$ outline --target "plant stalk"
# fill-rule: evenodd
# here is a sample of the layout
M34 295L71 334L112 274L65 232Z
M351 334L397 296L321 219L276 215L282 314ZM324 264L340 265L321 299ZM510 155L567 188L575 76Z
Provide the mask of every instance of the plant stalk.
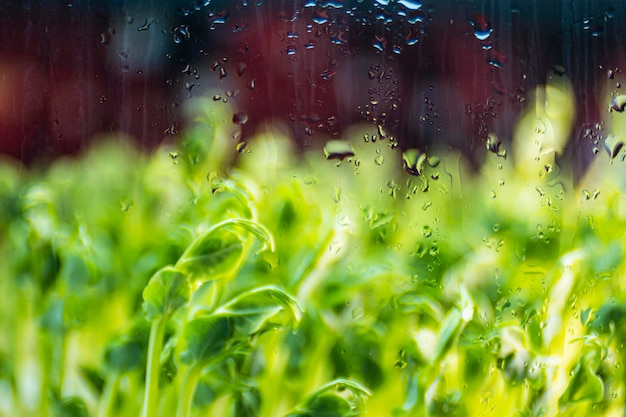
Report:
M198 380L201 374L203 367L201 364L195 363L188 367L183 378L182 384L177 406L176 417L188 417L190 414L192 404Z
M108 417L113 415L112 410L118 385L120 378L120 376L117 372L107 379L101 398L98 409L97 417Z
M166 317L161 316L153 321L150 332L145 389L143 407L141 417L155 417L158 404L158 390L160 370L160 358L162 350L164 333L167 321Z

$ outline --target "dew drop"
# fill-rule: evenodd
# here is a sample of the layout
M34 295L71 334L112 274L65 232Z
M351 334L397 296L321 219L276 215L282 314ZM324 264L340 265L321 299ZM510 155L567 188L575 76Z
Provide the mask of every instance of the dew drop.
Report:
M374 161L376 165L381 166L384 164L385 160L384 155L380 154L375 157Z

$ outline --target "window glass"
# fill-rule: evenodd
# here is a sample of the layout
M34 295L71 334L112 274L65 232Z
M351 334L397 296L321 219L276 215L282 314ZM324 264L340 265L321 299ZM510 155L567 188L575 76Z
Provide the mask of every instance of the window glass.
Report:
M622 415L626 401L624 362L626 298L624 275L626 119L624 5L618 1L222 0L0 1L0 253L5 255L0 267L0 416L339 416Z

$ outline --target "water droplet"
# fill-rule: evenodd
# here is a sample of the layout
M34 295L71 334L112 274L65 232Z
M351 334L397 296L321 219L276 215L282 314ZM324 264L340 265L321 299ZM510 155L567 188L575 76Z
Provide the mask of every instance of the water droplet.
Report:
M396 360L394 364L394 367L400 370L402 370L406 368L407 366L407 362L403 360L399 359L400 360Z
M610 111L614 110L618 112L623 112L626 106L626 94L622 94L617 96L613 98L611 104Z
M501 68L503 67L503 63L499 60L495 59L491 58L493 59L487 59L487 63L490 65L491 65L496 68Z
M289 55L293 55L297 52L297 48L293 45L289 45L285 50L286 54Z
M403 6L410 10L417 10L421 9L422 5L422 3L416 0L398 0L398 3Z
M478 40L483 41L489 38L493 31L493 28L490 27L486 20L485 16L481 14L476 14L468 21L472 26L474 30L474 35Z
M427 159L426 153L422 153L416 149L407 149L402 155L404 170L411 175L417 176L421 175L423 171L424 163Z
M232 119L233 123L240 125L242 125L246 124L248 120L248 116L247 113L243 112L239 112L235 114L234 114Z
M100 43L104 45L108 45L110 43L111 39L111 37L109 33L108 32L104 32L99 36L101 36Z
M487 28L486 30L474 29L474 36L479 40L483 41L489 38L493 31L493 29L491 28Z
M228 75L226 69L222 66L220 66L218 70L218 77L220 80L224 78Z
M604 27L602 26L595 26L592 30L591 34L593 38L594 37L600 37L604 32Z
M486 142L486 146L487 150L493 153L502 158L506 158L507 154L506 150L500 149L501 142L495 133L489 133Z
M387 137L387 135L386 131L385 131L383 126L379 124L377 127L378 133L382 141L383 140Z
M351 157L355 155L355 153L351 143L343 140L330 140L325 144L324 149L324 153L327 160L336 159L341 161L347 157Z
M605 16L607 19L611 19L615 17L615 9L612 7L608 7L606 11L605 12Z
M329 21L328 12L325 10L316 10L313 14L312 20L317 24L321 25L326 23Z
M240 142L236 145L236 150L238 153L242 153L246 151L247 147L247 143L244 141Z
M611 159L615 158L618 155L624 144L623 142L613 135L610 135L605 138L604 145L606 151Z
M554 65L553 68L553 73L556 75L561 76L565 75L566 71L564 67L561 65Z
M430 238L432 235L432 231L430 227L431 226L425 225L422 230L422 234L424 238Z
M434 168L438 167L441 161L441 160L439 157L435 156L429 156L428 159L428 165L433 168Z
M352 317L353 320L357 320L363 317L364 315L364 311L363 307L359 306L358 306L354 308L351 313Z
M376 49L381 52L385 52L385 48L386 40L382 37L375 36L373 42L372 41L372 46Z
M150 20L146 19L144 23L136 29L139 31L145 31L149 29L151 25L151 24L155 22L154 18Z
M132 200L121 200L120 203L120 207L121 211L125 212L129 212L131 210L134 205L134 201Z
M307 49L311 49L315 48L316 44L317 43L313 40L309 40L308 42L304 44L304 48Z
M375 157L374 161L376 165L381 166L383 165L385 160L384 155L380 154Z
M238 77L242 76L247 69L247 64L243 63L244 62L240 62L236 64L236 72Z

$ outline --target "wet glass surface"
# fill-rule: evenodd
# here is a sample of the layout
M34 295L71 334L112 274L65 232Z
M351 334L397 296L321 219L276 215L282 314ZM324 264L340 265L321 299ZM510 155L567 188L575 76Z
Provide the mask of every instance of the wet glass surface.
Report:
M626 5L619 1L238 0L0 1L0 255L0 416L366 416L618 416L626 409L625 337L626 291L625 131Z
M201 2L2 2L3 106L0 128L4 137L1 150L25 160L77 151L101 132L124 132L150 148L177 134L186 122L181 109L192 96L211 96L217 101L228 101L236 110L234 116L242 127L242 139L251 135L266 121L278 120L288 124L298 145L308 147L320 133L337 139L350 126L362 120L383 126L404 147L452 146L476 157L491 131L507 143L512 136L514 123L538 87L552 77L567 77L572 83L577 112L568 152L581 172L589 162L592 149L605 135L605 112L613 96L619 96L625 37L620 22L624 7L618 2L445 2L392 1L294 2L223 1Z

